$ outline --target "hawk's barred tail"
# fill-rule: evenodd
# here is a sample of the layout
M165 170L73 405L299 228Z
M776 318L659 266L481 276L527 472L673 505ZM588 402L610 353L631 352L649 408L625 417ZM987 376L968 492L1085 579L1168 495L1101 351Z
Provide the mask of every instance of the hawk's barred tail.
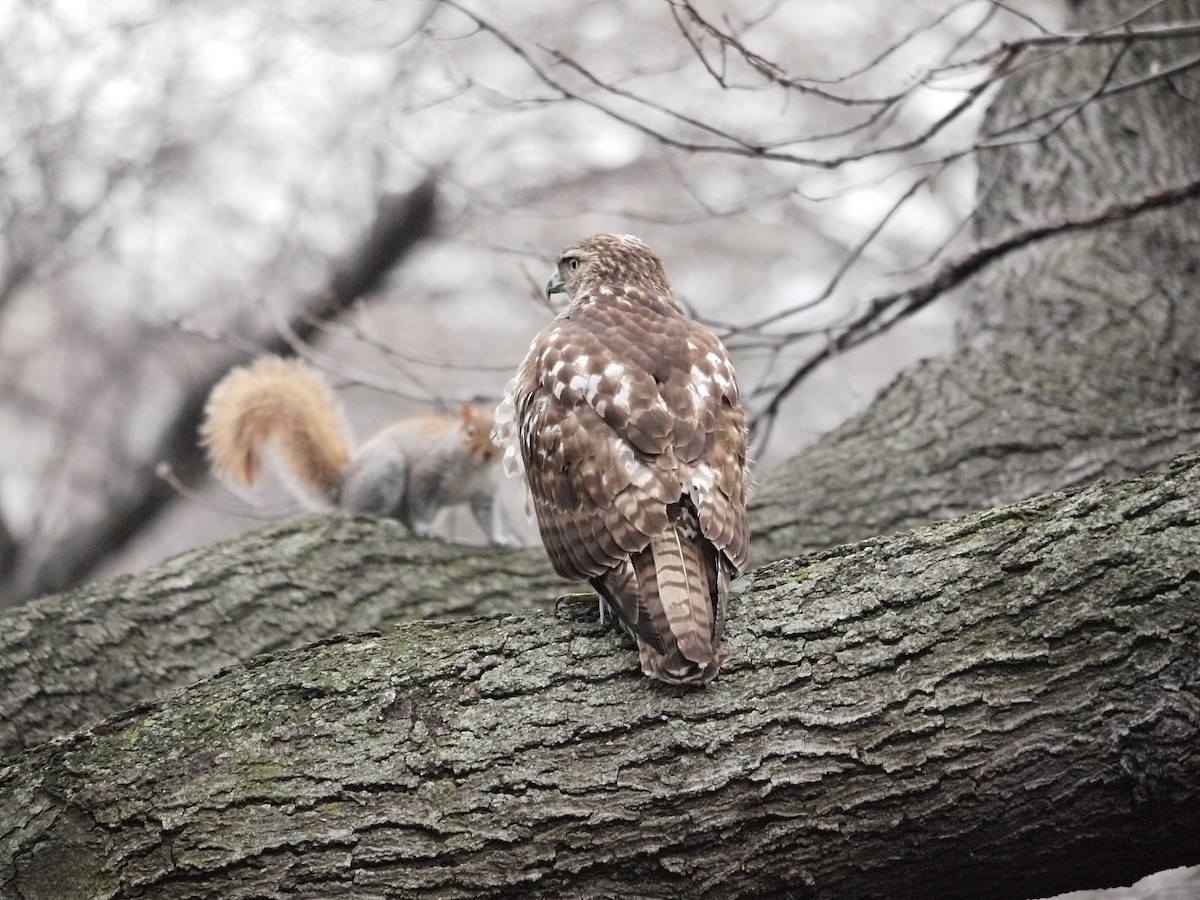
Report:
M707 683L717 675L721 659L714 631L714 605L721 603L704 560L698 532L684 519L672 517L672 522L663 534L652 539L651 550L658 603L652 609L652 624L663 645L663 652L648 643L639 641L641 662L644 674L669 682L684 683Z

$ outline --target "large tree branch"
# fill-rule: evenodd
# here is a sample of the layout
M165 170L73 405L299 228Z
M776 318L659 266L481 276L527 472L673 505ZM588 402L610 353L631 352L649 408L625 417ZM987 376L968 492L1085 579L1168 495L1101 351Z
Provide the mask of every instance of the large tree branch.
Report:
M519 552L415 540L389 522L329 516L302 519L207 548L182 554L144 573L89 585L68 594L39 599L0 615L0 758L95 722L126 707L151 700L263 652L284 649L344 632L387 627L396 621L481 615L547 603L567 585L554 576L541 549Z
M564 621L547 611L453 623L414 623L391 633L352 636L263 657L14 760L0 778L0 889L5 897L117 897L432 896L742 896L1023 898L1073 887L1127 883L1156 868L1197 861L1193 838L1200 825L1200 461L1191 456L1164 473L1059 495L759 569L731 609L728 666L706 690L669 689L639 676L632 649L584 624L593 608Z
M351 631L387 627L396 621L478 615L543 605L571 586L553 576L541 548L517 552L413 540L388 523L331 516L306 518L176 557L145 573L90 585L0 614L0 758L94 722L133 704L150 700L252 656ZM1154 412L1095 434L1096 422L1059 417L1051 410L1032 427L967 428L966 418L995 419L1008 395L1004 384L993 384L992 408L971 407L963 423L944 411L962 399L958 381L944 377L940 363L931 363L898 382L876 407L876 411L901 409L903 427L856 420L805 454L806 465L788 465L764 475L751 507L756 562L779 559L992 506L997 484L1016 498L1161 467L1200 441L1200 410L1182 409ZM888 454L862 438L864 433L890 433ZM931 420L920 426L921 411Z
M1200 446L1200 405L1176 404L1138 409L1134 404L1072 409L1070 392L1056 396L1054 391L1070 385L1070 359L1063 353L1045 365L1027 357L999 356L969 348L947 359L928 361L904 373L862 415L854 417L799 456L762 475L750 502L756 558L774 559L957 516L1056 489L1086 485L1100 478L1122 478L1167 465L1174 457Z

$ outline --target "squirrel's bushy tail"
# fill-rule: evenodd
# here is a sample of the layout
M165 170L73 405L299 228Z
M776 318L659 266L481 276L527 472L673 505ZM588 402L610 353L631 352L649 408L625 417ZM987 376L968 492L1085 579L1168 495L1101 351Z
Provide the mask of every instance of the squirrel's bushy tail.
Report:
M260 477L264 450L271 444L282 454L288 476L327 500L334 498L349 466L351 443L343 409L322 375L300 361L270 356L230 372L212 391L207 403L201 434L213 468L251 487Z

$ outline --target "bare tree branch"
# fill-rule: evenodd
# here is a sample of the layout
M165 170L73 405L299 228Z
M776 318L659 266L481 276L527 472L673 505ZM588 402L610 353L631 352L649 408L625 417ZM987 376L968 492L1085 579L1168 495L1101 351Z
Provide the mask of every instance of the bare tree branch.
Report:
M1146 193L1136 198L1118 200L1068 218L1020 230L976 247L941 267L932 278L914 287L873 298L864 310L847 323L831 330L827 344L794 369L782 383L763 387L756 394L767 401L753 417L752 428L756 433L768 428L786 398L818 366L850 348L859 345L916 312L1011 252L1055 236L1091 229L1130 219L1147 212L1172 206L1200 197L1200 179L1186 184ZM729 332L733 335L760 329L789 315L791 311L784 312ZM811 334L802 332L787 336L786 341L793 341Z

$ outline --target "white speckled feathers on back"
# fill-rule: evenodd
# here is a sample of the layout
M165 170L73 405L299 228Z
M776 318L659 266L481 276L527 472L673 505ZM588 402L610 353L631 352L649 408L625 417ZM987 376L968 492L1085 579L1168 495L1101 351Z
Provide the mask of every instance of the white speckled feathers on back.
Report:
M589 578L643 648L643 669L668 681L708 681L715 673L729 579L745 564L747 552L745 419L731 362L716 335L687 316L672 295L656 257L641 242L627 236L598 235L580 242L562 255L584 254L567 285L570 306L537 336L497 412L497 436L506 447L506 469L523 468L543 540L557 573L570 579ZM647 647L660 658L646 662Z

